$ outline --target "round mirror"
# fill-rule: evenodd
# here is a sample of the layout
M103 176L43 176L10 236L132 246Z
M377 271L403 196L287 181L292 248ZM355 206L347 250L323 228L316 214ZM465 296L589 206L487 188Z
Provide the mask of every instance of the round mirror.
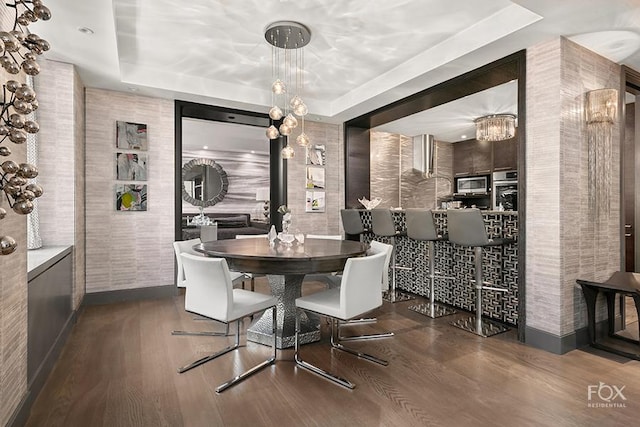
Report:
M195 206L200 206L205 207L214 205L224 199L228 189L228 178L226 173L222 167L213 160L209 159L198 158L190 161L183 166L182 171L182 196L185 201Z

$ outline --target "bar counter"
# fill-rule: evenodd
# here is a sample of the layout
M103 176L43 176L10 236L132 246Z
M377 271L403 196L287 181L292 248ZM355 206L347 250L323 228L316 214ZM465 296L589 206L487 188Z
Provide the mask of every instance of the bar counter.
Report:
M483 279L498 287L506 288L507 292L486 291L483 296L484 302L484 315L492 319L515 326L518 319L518 264L517 260L518 248L517 238L518 222L518 213L514 211L482 211L489 238L506 237L515 237L517 242L501 247L487 247L483 252ZM473 249L454 245L447 241L436 241L435 246L435 255L436 275L449 278L436 277L435 292L435 300L473 313L475 307L475 289L471 281L474 277ZM397 253L397 266L413 267L411 271L397 270L397 288L421 296L428 297L428 255L427 242L412 240L405 235L396 237ZM433 212L438 234L447 235L447 218L445 210L434 210ZM405 212L401 210L391 210L397 230L406 231ZM359 210L365 229L371 230L371 211ZM363 241L368 242L375 239L384 242L389 242L385 237L375 238L372 231L364 232Z

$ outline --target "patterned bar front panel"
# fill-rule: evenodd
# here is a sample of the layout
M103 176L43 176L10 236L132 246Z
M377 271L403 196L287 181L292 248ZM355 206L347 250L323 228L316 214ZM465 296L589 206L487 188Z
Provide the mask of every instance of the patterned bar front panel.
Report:
M518 291L518 265L517 260L518 246L517 242L504 246L488 247L483 249L483 278L493 286L507 288L506 292L485 291L483 295L484 315L493 319L513 325L517 325ZM445 241L435 242L435 260L436 276L435 293L435 300L469 311L475 311L475 289L471 281L474 277L474 253L473 248L458 246ZM396 262L398 266L412 267L412 270L396 270L397 288L429 298L428 275L429 255L426 242L414 240L405 236L398 236L396 240ZM485 211L483 217L490 238L517 236L518 217L516 212L501 212ZM434 217L439 234L447 234L446 211L434 211ZM405 230L405 215L403 211L392 212L397 230ZM371 212L362 210L361 217L366 229L371 229ZM387 238L377 238L371 233L365 233L364 241L378 240L387 243Z

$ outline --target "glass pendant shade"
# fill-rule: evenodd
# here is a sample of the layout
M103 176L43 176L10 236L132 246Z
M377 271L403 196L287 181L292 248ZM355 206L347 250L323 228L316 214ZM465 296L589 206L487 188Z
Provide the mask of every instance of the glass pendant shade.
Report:
M297 95L293 96L290 101L290 106L291 108L295 108L298 105L303 102L301 98Z
M310 143L309 137L303 132L296 138L296 142L301 146L308 146Z
M293 108L293 110L296 115L301 117L307 115L308 111L306 104L303 102L301 102Z
M279 79L277 79L272 85L272 90L274 94L282 94L286 92L286 87L284 83Z
M277 106L275 106L270 109L269 114L270 118L274 120L279 120L283 117L283 113L281 109Z
M292 129L296 127L297 127L298 123L297 119L290 113L284 118L283 122L286 126Z
M291 146L289 145L288 145L284 147L281 152L281 157L284 159L290 159L294 157L295 153L295 152Z
M269 140L278 138L280 134L279 133L277 128L273 125L271 125L266 131L266 135Z
M279 130L281 135L287 136L291 134L292 129L284 123L280 125Z
M480 141L500 141L512 138L515 136L515 116L510 114L500 114L481 117L475 120L476 128L476 139Z

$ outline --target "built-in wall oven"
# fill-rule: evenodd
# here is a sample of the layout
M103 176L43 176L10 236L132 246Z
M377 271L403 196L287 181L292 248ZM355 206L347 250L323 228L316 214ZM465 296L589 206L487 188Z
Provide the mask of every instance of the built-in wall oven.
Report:
M518 211L518 190L517 171L505 171L503 172L493 172L492 197L493 210L499 210Z

